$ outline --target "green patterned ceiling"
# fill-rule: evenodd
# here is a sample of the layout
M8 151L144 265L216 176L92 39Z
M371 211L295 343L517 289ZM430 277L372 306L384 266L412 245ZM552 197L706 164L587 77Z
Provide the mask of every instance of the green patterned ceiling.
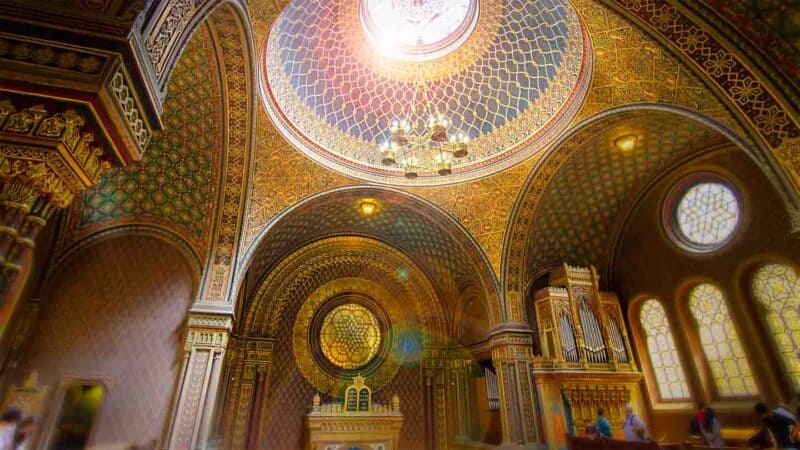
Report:
M725 141L724 137L706 126L690 119L666 112L649 111L640 113L620 121L612 117L605 127L592 126L571 136L563 145L569 146L571 142L581 142L558 170L545 188L529 229L526 249L528 274L533 275L541 270L567 262L574 265L594 265L602 269L614 244L614 240L627 210L638 194L660 171L684 157ZM624 152L614 146L615 139L631 132L640 137L635 150Z
M219 159L222 134L222 104L219 71L208 26L204 26L195 34L181 56L169 83L163 112L164 131L155 138L141 161L111 172L94 188L84 193L70 213L70 224L66 244L73 243L93 233L124 224L153 225L165 228L179 235L191 245L202 259L208 251L208 240L219 177Z

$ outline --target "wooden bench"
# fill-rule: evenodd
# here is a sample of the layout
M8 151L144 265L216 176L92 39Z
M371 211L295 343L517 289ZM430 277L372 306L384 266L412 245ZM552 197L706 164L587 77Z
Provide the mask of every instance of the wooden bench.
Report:
M749 447L712 447L695 445L688 441L684 444L684 450L749 450Z
M751 428L723 428L719 431L721 436L726 445L727 446L722 448L730 450L735 449L739 450L751 448L748 444L749 439L759 430ZM705 450L711 448L711 447L706 446L704 439L698 436L693 436L690 440L684 443L684 447L688 450Z
M567 435L568 447L571 450L681 450L681 444L663 444L653 441L648 441L636 442L602 438L598 438L576 437Z

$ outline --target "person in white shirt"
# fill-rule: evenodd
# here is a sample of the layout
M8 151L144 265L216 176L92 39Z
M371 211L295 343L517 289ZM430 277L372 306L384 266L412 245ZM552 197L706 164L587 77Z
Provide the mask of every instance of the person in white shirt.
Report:
M10 407L3 414L0 418L0 450L14 450L16 443L15 441L17 428L22 416L21 412L18 408Z
M626 414L623 426L624 436L626 441L644 441L648 440L648 432L645 423L634 413L631 405L627 404L625 408Z

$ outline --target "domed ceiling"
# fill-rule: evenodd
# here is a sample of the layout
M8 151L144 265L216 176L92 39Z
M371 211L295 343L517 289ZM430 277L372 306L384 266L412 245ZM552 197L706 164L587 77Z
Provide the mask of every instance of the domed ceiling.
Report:
M567 0L294 0L284 10L272 27L262 58L263 96L268 112L284 136L310 158L338 172L364 180L391 185L441 185L479 178L506 169L541 150L568 125L578 111L589 85L591 66L590 40L579 17ZM438 150L426 145L419 150L421 163L417 179L406 178L399 157L396 165L382 165L379 145L392 137L389 128L395 119L404 119L422 110L446 116L449 135L466 136L470 143L468 156L454 161L452 175L438 175L433 157Z

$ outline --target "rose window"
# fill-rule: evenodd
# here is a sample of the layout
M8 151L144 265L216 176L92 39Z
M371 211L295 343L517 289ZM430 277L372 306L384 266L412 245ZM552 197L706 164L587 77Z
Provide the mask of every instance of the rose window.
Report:
M714 180L695 182L683 190L678 190L673 206L671 230L679 242L687 249L698 252L706 252L718 249L730 241L741 221L741 211L739 199L730 186L726 183Z
M320 331L320 346L323 354L333 364L344 369L354 369L365 366L374 358L379 349L381 341L381 333L378 321L374 314L366 308L358 304L348 303L337 307L330 311L324 319Z

